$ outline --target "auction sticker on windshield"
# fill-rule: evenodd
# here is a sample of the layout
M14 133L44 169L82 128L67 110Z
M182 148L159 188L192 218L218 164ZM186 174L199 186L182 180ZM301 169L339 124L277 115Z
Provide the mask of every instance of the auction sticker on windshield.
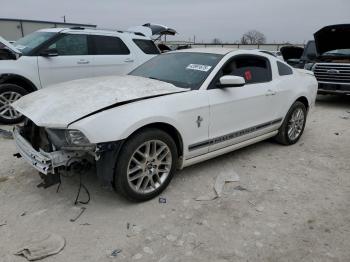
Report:
M190 64L185 68L191 70L195 70L199 71L208 72L211 68L212 66L205 65L195 64Z

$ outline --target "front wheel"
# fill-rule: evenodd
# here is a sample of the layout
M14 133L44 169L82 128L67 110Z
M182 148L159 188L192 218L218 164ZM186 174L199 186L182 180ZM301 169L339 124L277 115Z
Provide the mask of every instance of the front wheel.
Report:
M307 112L306 108L304 104L298 101L292 105L292 106L288 112L281 127L280 126L279 132L276 137L275 139L280 143L286 145L291 145L296 143L300 138L303 133L305 127L306 121Z
M161 130L150 128L137 133L127 140L120 152L120 155L117 161L114 179L114 185L117 191L127 198L134 201L146 201L160 194L169 184L173 176L177 163L178 157L176 144L170 135Z
M19 112L12 108L11 104L19 99L28 93L25 89L17 85L13 84L3 84L1 85L0 86L0 123L7 124L15 124L21 122L24 118L24 116L20 113Z

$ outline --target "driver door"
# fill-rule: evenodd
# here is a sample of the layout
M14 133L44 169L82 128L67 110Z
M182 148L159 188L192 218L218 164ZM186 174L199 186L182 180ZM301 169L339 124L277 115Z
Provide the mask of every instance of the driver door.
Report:
M42 87L46 87L52 84L63 82L76 79L91 77L93 74L91 64L93 56L89 54L88 35L78 34L66 34L58 39L48 47L46 49L52 52L53 56L38 56L38 62L39 74Z
M210 108L210 125L209 130L210 144L209 151L215 151L233 145L269 132L281 122L276 119L276 107L273 102L274 90L274 84L272 80L272 75L270 61L265 57L254 55L241 55L233 58L226 63L220 71L209 88L208 93ZM219 88L215 85L219 82L220 77L224 75L234 75L244 77L246 84L241 87L233 87Z

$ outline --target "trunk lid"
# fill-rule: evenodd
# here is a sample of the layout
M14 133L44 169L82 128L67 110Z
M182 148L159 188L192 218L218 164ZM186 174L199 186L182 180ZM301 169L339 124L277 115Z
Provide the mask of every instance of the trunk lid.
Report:
M304 51L304 48L296 46L284 46L280 48L280 51L285 61L287 61L290 59L300 59Z
M128 31L132 32L141 33L145 36L150 37L157 35L159 36L166 35L174 35L177 33L175 29L167 27L168 26L163 25L148 23L141 26L137 26L129 28L128 27Z

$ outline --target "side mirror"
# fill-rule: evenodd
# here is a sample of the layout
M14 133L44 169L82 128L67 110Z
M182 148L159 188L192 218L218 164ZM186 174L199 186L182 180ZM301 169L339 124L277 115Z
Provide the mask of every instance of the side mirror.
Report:
M232 87L240 87L245 85L246 83L244 78L239 76L229 75L225 75L220 78L219 83L217 83L217 87L221 88Z
M59 55L57 49L48 49L44 50L40 52L40 56L47 57L54 57Z

